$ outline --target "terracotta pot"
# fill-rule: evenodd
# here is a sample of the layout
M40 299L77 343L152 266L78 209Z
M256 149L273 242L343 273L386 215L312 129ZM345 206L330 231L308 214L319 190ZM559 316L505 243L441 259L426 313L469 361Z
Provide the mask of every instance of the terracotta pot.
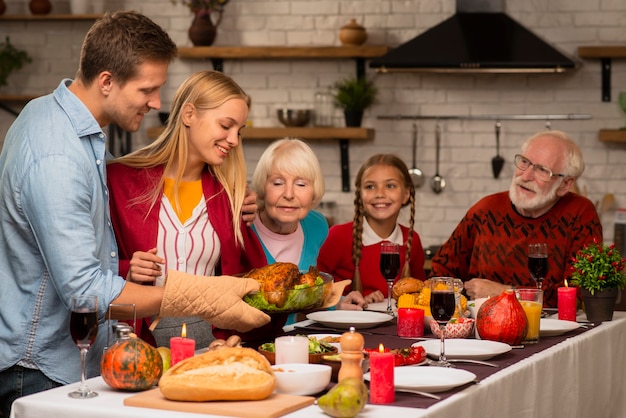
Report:
M364 27L358 24L355 19L351 19L348 24L344 25L339 32L339 38L341 43L345 46L359 46L366 42L368 36L366 31Z
M587 318L590 322L596 322L611 321L613 317L613 314L618 293L618 288L611 288L609 289L604 289L600 291L595 291L593 295L586 289L581 289L581 293Z
M31 0L29 3L29 9L33 15L42 15L49 14L52 9L52 3L48 0Z
M200 12L195 15L191 25L188 31L189 38L194 46L211 46L215 40L217 33L217 27L221 20L221 12L214 24L210 14L206 14Z

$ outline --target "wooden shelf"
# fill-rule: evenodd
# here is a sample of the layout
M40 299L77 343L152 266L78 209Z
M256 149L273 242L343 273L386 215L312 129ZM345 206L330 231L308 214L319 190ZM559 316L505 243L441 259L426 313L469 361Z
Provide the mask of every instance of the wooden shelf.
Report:
M601 59L602 90L602 102L611 102L611 63L612 59L626 59L626 46L622 45L609 45L607 46L582 46L578 48L578 56L582 58L586 58Z
M349 142L354 140L361 141L373 139L375 134L375 130L370 128L350 127L344 128L292 127L247 127L241 131L242 140L274 140L286 137L294 137L309 141L330 140L338 140L340 149L340 167L342 179L342 190L346 192L350 190L349 154L348 156ZM155 139L163 130L164 126L158 126L147 129L147 134L150 139Z
M293 127L246 127L241 132L242 139L247 140L273 140L285 137L295 137L307 140L335 140L339 139L354 140L370 140L374 138L375 129L354 127L348 128L341 128ZM162 126L152 127L147 129L148 138L153 140L161 134L164 128Z
M609 130L603 129L599 131L598 139L602 142L621 143L626 143L626 130Z
M289 47L261 46L257 47L253 46L229 46L217 47L210 46L206 47L178 47L179 57L184 58L198 59L205 58L213 59L217 58L222 59L302 59L326 58L330 59L345 58L375 58L383 55L387 53L389 49L387 46L355 46L351 47L317 46Z
M90 20L96 20L102 17L102 14L56 14L36 15L32 15L0 15L0 21L68 21L75 20L79 21Z

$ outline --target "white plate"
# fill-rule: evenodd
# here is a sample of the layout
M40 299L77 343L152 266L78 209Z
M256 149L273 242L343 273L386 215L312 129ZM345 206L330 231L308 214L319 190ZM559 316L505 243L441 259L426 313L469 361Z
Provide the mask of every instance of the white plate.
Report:
M394 367L394 384L396 388L410 389L433 393L436 392L442 392L469 383L476 379L476 375L468 371L457 368L431 367L409 367ZM370 373L365 373L364 379L370 381Z
M555 319L542 318L540 321L540 336L557 336L573 330L578 328L581 326L577 322L571 321L567 321Z
M313 337L317 339L317 340L321 340L326 337L339 338L341 337L341 334L309 334L308 337ZM337 348L339 353L341 352L341 346L339 342L336 343L332 342L327 343Z
M510 345L504 343L486 340L464 339L447 339L445 342L445 353L447 358L452 359L468 359L485 360L507 352L512 349ZM412 346L421 345L426 351L428 356L435 359L439 359L440 349L440 340L438 339L416 342Z
M370 328L389 321L393 319L389 314L383 313L367 311L348 311L337 310L333 311L320 311L307 314L307 319L310 319L329 327L348 329L352 326L357 329Z

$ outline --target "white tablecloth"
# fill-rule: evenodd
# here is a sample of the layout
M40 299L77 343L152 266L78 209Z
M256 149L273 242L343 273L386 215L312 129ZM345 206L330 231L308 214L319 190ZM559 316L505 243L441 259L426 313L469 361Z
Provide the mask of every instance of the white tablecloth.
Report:
M613 321L604 323L589 331L565 341L502 370L474 385L424 410L420 409L368 405L359 416L365 418L387 416L398 418L440 417L521 418L539 417L564 418L575 418L600 417L615 418L626 417L626 312L616 312ZM96 398L84 400L70 399L66 394L79 384L62 387L18 399L13 406L11 418L64 418L82 416L92 418L126 417L141 418L191 417L201 415L123 406L123 399L134 394L113 391L99 378L89 379L89 385L101 395ZM317 406L313 405L288 415L290 418L319 417L329 418Z

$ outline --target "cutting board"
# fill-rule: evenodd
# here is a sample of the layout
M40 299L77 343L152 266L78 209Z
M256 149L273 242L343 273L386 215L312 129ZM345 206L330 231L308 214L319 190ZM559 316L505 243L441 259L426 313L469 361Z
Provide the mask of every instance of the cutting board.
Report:
M222 401L192 402L170 401L163 396L158 388L124 398L124 405L131 406L174 411L229 416L247 418L276 418L305 407L314 403L315 397L310 397L279 394L274 394L264 400L256 401Z

